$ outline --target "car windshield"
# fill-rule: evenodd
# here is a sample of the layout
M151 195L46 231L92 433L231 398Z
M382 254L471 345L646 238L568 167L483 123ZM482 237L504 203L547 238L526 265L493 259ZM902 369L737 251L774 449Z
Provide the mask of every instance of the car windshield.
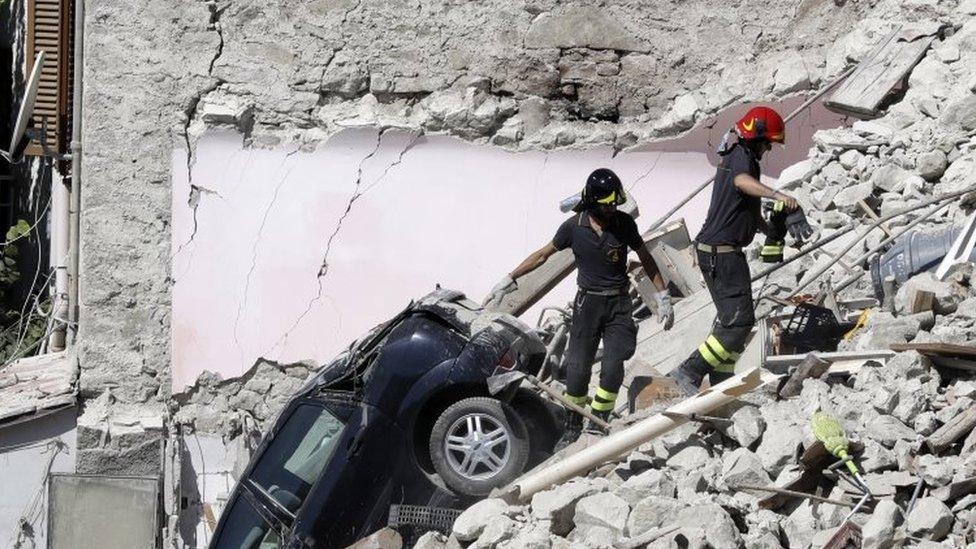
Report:
M315 405L303 404L297 407L273 439L253 469L248 481L263 495L272 498L292 515L300 508L310 489L330 459L344 426L342 422L326 409Z

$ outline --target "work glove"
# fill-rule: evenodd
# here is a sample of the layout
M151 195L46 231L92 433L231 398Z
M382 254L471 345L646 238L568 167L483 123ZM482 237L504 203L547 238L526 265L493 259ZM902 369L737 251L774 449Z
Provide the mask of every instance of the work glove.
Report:
M796 210L788 214L786 218L786 226L789 233L797 242L799 246L814 233L814 230L808 222L802 209L798 208Z
M770 263L782 262L784 257L784 251L785 237L787 233L787 214L785 202L779 201L773 202L765 202L764 209L767 215L767 222L766 239L764 245L760 251L760 256L763 262Z
M515 281L510 275L506 275L491 291L485 299L483 306L488 307L494 307L501 303L504 296L516 290L518 287Z
M663 323L664 330L670 330L674 323L674 312L669 292L666 290L657 292L654 295L657 306L657 314L659 323Z

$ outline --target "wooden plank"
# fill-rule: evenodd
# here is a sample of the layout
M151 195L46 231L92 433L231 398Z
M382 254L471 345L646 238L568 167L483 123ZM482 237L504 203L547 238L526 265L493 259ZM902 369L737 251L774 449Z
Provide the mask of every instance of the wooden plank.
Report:
M940 453L964 436L969 434L976 426L976 406L963 411L954 417L928 437L926 438L925 443L933 453Z
M933 310L935 302L935 296L934 292L922 290L916 290L912 296L909 313L913 314Z
M519 316L536 303L571 273L575 270L575 259L571 249L564 249L550 256L546 262L531 272L519 278L517 282L518 288L504 297L499 305L492 307L493 310ZM627 200L619 209L635 218L639 217L639 211L635 200Z
M929 357L936 366L939 367L962 370L972 372L976 372L976 361L964 359L956 357L949 357L934 355Z
M862 61L854 72L834 93L824 104L830 110L864 119L875 118L880 115L879 107L892 89L900 83L917 63L921 60L932 41L932 37L924 37L911 41L904 40L899 27L887 37Z
M858 204L861 209L871 220L876 222L880 219L877 213L866 203L864 199L858 200ZM886 224L882 223L879 226L886 235L888 237L892 237L893 234Z
M951 357L968 358L976 359L976 347L938 342L936 343L901 343L891 344L890 348L895 351L909 351L913 350L926 355L934 355Z
M825 374L831 363L818 357L816 353L809 353L799 365L787 381L779 393L780 398L786 398L798 396L802 389L803 381L808 378L819 378Z
M895 352L888 350L868 350L866 351L846 351L817 353L818 358L830 362L864 360L877 360L884 361L894 356ZM768 370L775 372L785 372L786 368L800 363L808 355L804 354L793 354L789 355L783 355L767 356L765 360L765 365Z

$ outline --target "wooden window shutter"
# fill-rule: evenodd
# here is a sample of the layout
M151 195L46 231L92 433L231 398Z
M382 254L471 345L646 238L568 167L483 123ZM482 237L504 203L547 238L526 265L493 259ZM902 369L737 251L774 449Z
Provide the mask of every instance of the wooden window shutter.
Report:
M66 153L70 144L71 126L71 91L73 56L73 4L72 0L27 0L27 20L26 39L27 75L31 72L36 55L43 50L45 55L33 117L34 127L40 130L45 119L47 123L47 146L60 154ZM40 143L34 140L26 150L24 154L38 156L43 154Z

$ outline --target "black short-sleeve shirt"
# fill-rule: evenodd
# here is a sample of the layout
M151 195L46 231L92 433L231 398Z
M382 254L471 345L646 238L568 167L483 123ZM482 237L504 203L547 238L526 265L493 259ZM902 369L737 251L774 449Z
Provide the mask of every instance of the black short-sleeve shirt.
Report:
M722 160L717 170L713 185L710 205L705 222L695 241L706 244L717 245L747 246L753 241L759 226L761 199L745 194L734 185L733 180L736 175L747 174L759 180L760 174L760 165L754 154L741 144L736 144Z
M616 289L629 284L626 272L628 248L636 250L644 244L633 217L626 213L617 211L609 224L604 228L602 236L598 236L591 226L588 214L584 212L570 217L558 228L552 244L558 249L572 248L576 261L578 271L577 280L579 287L586 290L601 291Z

